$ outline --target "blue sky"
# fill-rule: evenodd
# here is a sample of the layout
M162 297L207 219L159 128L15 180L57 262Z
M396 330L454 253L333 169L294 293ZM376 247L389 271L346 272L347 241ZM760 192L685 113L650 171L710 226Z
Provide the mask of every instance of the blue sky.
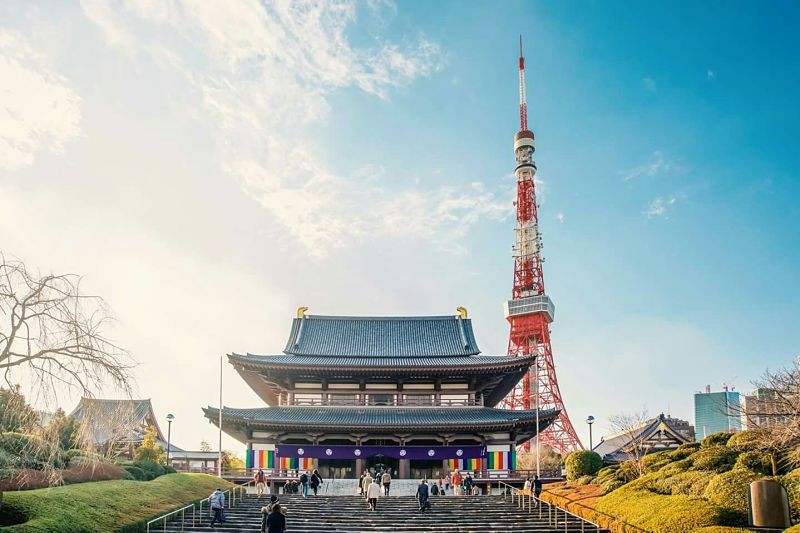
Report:
M0 247L44 270L83 272L90 287L105 295L121 320L115 335L138 358L139 393L179 417L173 429L179 446L192 447L215 435L198 408L214 402L218 355L231 351L265 353L280 351L297 305L321 314L446 314L463 304L470 310L484 353L504 353L508 333L501 307L511 288L513 136L517 123L517 34L525 37L530 125L536 133L546 286L557 307L553 331L554 354L568 410L585 436L584 416L594 414L601 434L610 415L646 409L693 420L692 394L708 383L717 390L724 382L746 391L763 370L789 364L798 353L800 234L798 136L798 5L790 3L575 3L507 2L229 3L169 2L154 4L87 0L78 4L6 3L0 10L0 78L8 81L0 112ZM225 372L227 405L256 406L260 402L230 369Z

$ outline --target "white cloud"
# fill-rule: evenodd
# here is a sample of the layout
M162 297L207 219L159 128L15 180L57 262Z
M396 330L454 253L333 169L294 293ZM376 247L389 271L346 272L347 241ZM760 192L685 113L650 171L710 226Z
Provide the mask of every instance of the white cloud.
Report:
M642 83L645 89L652 92L655 92L657 88L656 83L654 79L648 76L642 79Z
M109 44L154 56L161 65L178 70L203 98L199 117L210 125L219 147L221 168L286 229L289 237L305 246L312 255L322 256L334 249L373 236L421 238L439 244L456 242L481 217L503 217L510 207L480 186L421 188L403 176L361 175L356 167L348 176L331 171L315 144L314 126L329 117L331 93L348 86L385 100L393 89L402 87L441 68L442 56L439 46L420 34L413 45L401 46L377 38L373 47L353 47L346 33L356 17L355 2L271 2L266 4L252 0L230 4L189 0L169 4L157 3L118 4L84 0L82 6L88 17L101 28ZM181 47L172 42L145 42L136 36L142 26L159 25L180 36ZM371 15L394 11L394 6L375 2L369 6Z
M563 213L560 212L556 214L556 219L557 219L559 223L563 223L565 218Z
M676 195L671 195L665 198L663 197L657 197L648 204L644 213L646 214L648 218L665 217L670 209L677 203L678 199Z
M80 99L64 77L52 71L42 55L33 49L26 39L16 32L0 29L0 79L2 83L0 90L0 168L13 171L32 166L39 152L62 153L66 143L78 136L80 132Z
M678 168L673 162L665 158L663 152L656 150L651 156L650 160L623 173L623 181L629 181L643 176L652 177Z
M710 81L714 79L716 75L714 71L709 69L708 71L707 69L707 80L709 80Z

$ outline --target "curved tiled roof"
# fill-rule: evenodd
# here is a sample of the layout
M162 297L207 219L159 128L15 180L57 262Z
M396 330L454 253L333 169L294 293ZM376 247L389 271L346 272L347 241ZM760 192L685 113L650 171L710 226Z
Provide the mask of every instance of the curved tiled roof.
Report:
M513 425L525 426L536 423L536 410L509 410L484 407L422 407L416 408L394 407L313 407L289 406L242 409L234 408L223 408L223 425L226 421L237 421L281 427L347 427L370 428L425 428L471 426L506 427ZM539 413L540 425L548 423L558 415L558 410L546 410ZM209 407L204 410L205 416L217 424L219 413L218 408Z
M245 367L256 368L276 367L317 369L330 368L342 369L347 368L358 368L368 372L376 369L404 371L438 367L476 369L487 368L529 366L535 359L535 355L527 356L486 356L478 355L442 357L399 357L335 356L279 355L257 355L249 354L245 355L233 353L228 356L231 362L241 364Z
M474 337L471 320L454 316L408 317L357 317L308 315L303 318L295 318L284 353L297 355L386 357L407 356L418 357L437 356L466 356L480 353Z

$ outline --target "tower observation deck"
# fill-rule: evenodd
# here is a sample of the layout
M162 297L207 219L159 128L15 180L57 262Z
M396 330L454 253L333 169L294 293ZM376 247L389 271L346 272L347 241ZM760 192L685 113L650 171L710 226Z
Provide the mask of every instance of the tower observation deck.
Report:
M583 448L565 409L557 380L551 345L549 325L555 318L555 306L545 291L543 271L542 239L539 227L535 177L537 169L533 156L535 149L535 134L528 129L524 61L520 37L519 78L520 104L520 130L514 136L514 150L516 161L515 175L517 180L515 243L513 247L514 267L512 298L505 303L505 315L510 325L508 354L514 356L536 356L535 363L506 398L503 406L512 409L555 409L560 414L549 427L540 434L539 442L550 446L560 453ZM529 449L531 443L524 443L524 448Z

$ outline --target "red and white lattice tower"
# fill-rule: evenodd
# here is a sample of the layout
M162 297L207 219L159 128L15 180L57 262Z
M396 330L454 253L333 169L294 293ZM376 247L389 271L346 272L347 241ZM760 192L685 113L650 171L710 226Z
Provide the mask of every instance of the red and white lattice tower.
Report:
M528 128L522 40L520 36L519 78L520 102L520 130L514 137L514 148L517 165L515 171L517 182L516 221L516 242L513 248L514 272L512 298L505 303L505 315L510 324L508 354L516 356L537 354L536 363L504 401L504 407L512 409L560 409L559 417L540 435L540 443L551 446L560 453L583 448L566 412L559 389L552 352L549 327L554 317L554 305L545 292L541 253L542 241L539 229L535 185L536 166L533 157L535 149L534 134Z

